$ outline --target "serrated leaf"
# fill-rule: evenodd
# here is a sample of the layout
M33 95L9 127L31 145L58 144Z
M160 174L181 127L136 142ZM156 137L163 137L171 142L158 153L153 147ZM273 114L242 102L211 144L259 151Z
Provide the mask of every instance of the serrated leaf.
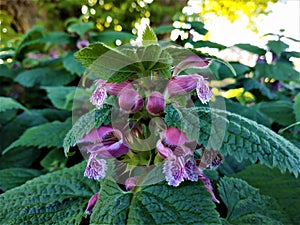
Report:
M247 159L254 163L259 160L260 163L272 168L277 167L283 172L288 170L298 177L300 170L300 152L298 148L290 142L271 130L253 121L236 114L222 110L214 109L212 113L211 108L203 107L195 107L184 110L197 111L199 116L199 134L198 143L206 145L214 145L214 143L208 143L209 140L212 140L223 143L219 150L220 150L223 155L231 155L239 161ZM174 119L170 125L177 127L181 127L181 120L177 121ZM211 124L212 115L219 122ZM174 111L166 111L166 117ZM223 132L224 136L220 136ZM174 117L176 119L176 113Z
M249 44L244 44L243 43L239 44L233 45L243 50L245 50L252 53L260 55L264 55L266 54L266 50L263 49L253 45Z
M98 42L94 43L93 43L86 47L80 50L75 53L75 59L82 63L83 66L87 67L92 64L95 60L101 56L101 55L110 50L109 48L102 43Z
M41 87L47 91L47 95L48 97L51 101L54 106L59 109L70 110L72 110L73 99L67 99L67 96L71 94L74 95L75 93L76 87L68 87L62 86L59 86L55 87Z
M246 168L245 170L233 175L233 176L244 180L254 187L259 188L261 193L272 197L277 200L281 207L289 216L293 224L297 225L300 220L299 209L300 211L300 200L299 196L300 190L300 185L299 178L295 178L292 174L287 173L283 174L277 169L271 169L266 167L262 165L256 164L257 165L252 165Z
M63 146L65 155L68 156L70 147L73 147L78 143L76 142L95 127L96 123L95 111L90 111L79 118L65 136L63 140Z
M64 68L72 74L75 74L79 76L82 76L86 68L79 62L76 59L75 61L74 53L75 52L71 51L64 57L63 62Z
M12 225L19 224L70 224L79 225L84 215L84 210L90 197L98 191L98 187L97 183L90 179L83 177L84 168L87 164L81 163L71 168L67 168L62 170L44 175L29 181L25 184L19 187L10 190L1 195L0 196L0 206L1 210L0 219L0 224Z
M3 189L1 190L6 191L10 189L21 185L27 181L42 174L40 170L24 168L6 168L8 169L4 169L0 170L0 189Z
M38 126L32 127L26 130L19 139L18 139L5 149L4 148L3 154L4 154L13 148L17 147L22 146L26 147L33 146L40 148L45 147L55 147L60 148L63 144L63 140L68 131L71 127L71 119L67 119L65 122L53 121L55 122L47 123Z
M69 74L69 73L62 69L41 68L34 68L36 69L27 70L18 74L18 75L15 79L15 81L22 85L26 87L31 87L39 85L42 86L58 86L67 84L74 80L75 78L74 76Z
M110 105L106 104L104 104L101 109L96 109L95 112L95 127L97 128L101 126L102 125L107 125L111 124L111 115L112 107Z
M116 224L120 225L125 224L197 224L221 224L218 214L214 209L215 207L208 192L204 188L203 183L198 183L186 182L178 187L171 187L164 183L160 183L139 188L136 192L123 192L114 182L107 180L101 185L100 195L92 214L90 223L95 225L110 224Z
M0 95L0 112L3 112L7 110L16 109L21 109L27 111L28 111L25 107L12 98L8 97L1 97Z
M147 25L142 35L142 42L143 46L151 45L156 44L158 44L158 41L156 36L154 32L150 27L150 26Z
M261 195L258 189L254 188L246 183L245 181L235 178L224 177L220 182L218 186L219 194L227 208L227 213L226 220L231 224L265 224L273 224L279 225L286 224L290 222L285 213L281 211L280 207L274 199L268 196Z

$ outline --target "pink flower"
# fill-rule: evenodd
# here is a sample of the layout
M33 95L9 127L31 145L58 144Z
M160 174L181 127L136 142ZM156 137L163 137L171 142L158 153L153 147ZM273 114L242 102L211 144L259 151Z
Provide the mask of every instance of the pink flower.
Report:
M99 192L96 193L89 199L88 204L86 210L85 209L86 214L90 215L91 214L94 207L99 197Z
M205 104L210 100L213 94L212 93L208 85L208 83L203 76L197 74L194 74L190 75L184 75L173 77L168 83L166 88L166 92L169 96L173 96L179 94L184 94L192 91L196 89L197 95L201 102Z
M78 143L83 143L87 151L93 155L95 155L98 157L107 159L108 158L116 158L122 155L127 153L129 151L129 147L125 144L122 133L120 131L109 126L101 126L98 128L93 130L82 138Z
M142 109L143 105L143 100L135 90L133 87L128 85L124 89L123 88L119 94L119 98L118 99L119 105L122 111L126 113L134 113Z
M212 197L212 201L217 202L215 203L219 203L218 199L215 197L212 186L210 181L202 171L202 170L198 168L199 170L199 179L203 181L206 189L211 195Z
M209 65L209 61L206 59L204 59L196 55L192 56L189 56L179 63L175 68L173 72L173 76L176 76L182 71L189 68L200 68L207 67Z
M105 160L103 159L97 159L95 155L91 154L93 155L90 155L86 169L84 173L84 177L85 176L91 179L99 180L104 178L106 174L107 169L107 165Z
M121 83L108 83L104 80L100 80L100 79L94 82L98 85L90 98L90 102L98 108L100 109L103 105L107 97L107 94L111 94L116 96L120 93L122 89L129 85L131 86L129 81L128 81Z
M79 49L81 49L88 46L89 45L89 41L85 40L78 40L76 44L76 47Z
M147 100L146 107L147 110L151 115L156 116L160 115L164 110L166 106L166 104L165 100L163 96L160 92L152 92L148 98Z

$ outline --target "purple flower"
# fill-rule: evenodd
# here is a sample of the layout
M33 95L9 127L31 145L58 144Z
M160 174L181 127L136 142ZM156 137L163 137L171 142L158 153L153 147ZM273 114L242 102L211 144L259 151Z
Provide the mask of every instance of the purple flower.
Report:
M212 197L212 201L217 202L215 203L219 203L218 199L215 196L213 192L213 189L210 181L209 178L206 177L204 173L203 173L201 169L197 168L199 169L199 179L203 181L206 189L211 195Z
M127 153L129 150L129 148L124 141L122 133L120 131L109 126L101 126L98 128L93 130L82 138L79 142L85 144L86 151L98 157L107 159L110 158L116 158L122 155Z
M135 186L139 178L138 176L133 176L135 177L130 177L126 179L125 184L126 190L128 191L132 190Z
M152 92L148 98L147 100L146 107L147 110L151 115L156 116L160 115L164 110L166 106L166 104L165 100L163 96L160 92Z
M107 165L105 160L103 159L97 159L96 155L91 154L89 158L88 162L84 175L85 176L91 179L99 180L104 178L106 174L107 169Z
M121 90L131 84L127 81L122 83L108 83L104 80L100 80L100 79L94 82L98 85L90 98L90 102L98 108L100 109L103 105L107 97L107 93L110 94L117 96L121 91Z
M90 215L91 214L94 207L99 197L99 192L96 193L89 199L88 204L86 210L85 209L86 214Z
M143 100L135 90L133 87L128 85L124 88L123 88L119 94L119 98L118 99L119 105L122 111L126 113L134 113L142 109L143 105Z
M166 92L168 96L173 96L179 94L184 94L192 91L196 89L197 95L201 102L205 104L206 103L211 99L212 95L212 93L208 85L208 83L203 76L197 74L193 74L191 75L184 75L173 77L168 83L166 88Z
M76 44L76 47L79 49L81 49L88 46L89 45L89 41L85 40L78 40Z

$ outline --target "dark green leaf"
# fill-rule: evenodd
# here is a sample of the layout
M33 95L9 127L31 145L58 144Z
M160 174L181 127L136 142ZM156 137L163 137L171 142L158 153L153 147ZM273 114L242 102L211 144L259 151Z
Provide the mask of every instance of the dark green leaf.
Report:
M1 210L0 219L0 224L12 225L19 224L70 224L79 225L84 215L84 210L90 197L98 191L98 187L97 183L87 178L83 178L85 163L82 163L71 168L64 169L60 171L49 173L29 181L25 184L19 187L10 190L1 195L0 196L0 206Z
M74 80L75 77L66 72L65 70L61 69L41 68L37 68L29 70L28 70L21 73L15 78L15 81L26 87L31 87L40 85L41 86L55 86L64 85L69 83Z
M110 105L106 104L104 104L101 109L96 109L95 112L95 127L97 128L101 126L102 125L109 125L111 122L111 110L112 110Z
M290 101L282 100L278 100L280 101L266 102L261 102L256 106L258 106L258 110L265 114L266 115L272 120L276 122L285 126L287 126L295 122L295 117L293 109L293 105Z
M153 29L154 33L157 34L163 34L169 32L170 32L175 28L171 25L163 25L159 26Z
M287 224L290 222L286 215L281 211L280 207L275 200L268 196L260 195L259 190L249 185L244 181L236 178L232 178L224 177L220 182L218 186L219 193L222 200L225 204L227 208L227 215L226 220L231 224L238 224L236 225L245 224L267 224L278 225Z
M216 48L220 50L226 49L227 47L221 44L215 43L216 42L206 41L200 40L196 42L192 42L193 47L196 48L208 47L209 48Z
M71 119L68 119L64 122L60 122L56 121L49 123L47 123L27 129L22 135L19 139L14 142L2 152L4 153L16 147L23 146L27 147L31 146L35 146L39 148L46 147L55 147L60 148L63 144L63 140L71 126Z
M215 206L211 200L211 196L205 189L202 183L195 183L187 182L177 187L171 187L164 183L159 183L154 185L144 186L140 188L135 192L124 192L116 184L108 180L101 185L100 196L91 218L91 224L116 224L120 225L131 224L197 224L221 224L217 212L214 210Z
M115 45L116 40L119 40L123 43L121 44L128 43L131 39L135 39L137 37L131 33L126 32L110 31L102 31L104 32L97 33L90 38L95 42L98 41L108 44L114 43Z
M233 45L243 50L245 50L252 53L260 55L264 55L266 54L266 50L263 49L253 45L249 44L241 44L243 43L239 44Z
M70 35L63 32L52 32L50 33L45 35L45 37L41 38L40 41L41 41L54 44L68 44L74 41L74 37L73 37Z
M300 93L299 93L295 96L294 101L293 108L296 119L296 121L300 121Z
M42 174L41 171L33 169L23 168L7 168L9 169L4 169L0 170L0 189L3 189L1 190L6 191L10 189L21 185L27 181Z
M270 40L269 42L268 40L267 47L268 47L270 51L274 52L277 56L280 56L283 51L289 47L288 45L283 42L279 40Z
M228 64L230 64L236 73L236 76L240 77L244 77L246 73L248 73L250 71L250 67L247 66L239 63L237 62L231 62ZM218 77L219 79L223 79L231 77L234 77L234 74L233 74L231 69L226 65L224 64L220 64L220 66L218 68Z
M281 207L289 216L293 224L297 225L300 220L300 213L299 215L300 207L300 200L299 196L300 190L300 185L299 178L297 179L291 174L287 173L283 174L277 169L271 169L266 167L262 165L257 164L248 167L243 171L232 176L243 179L253 186L260 189L261 193L272 197L277 200Z
M277 98L277 96L276 94L271 92L265 85L266 84L260 83L257 79L251 78L246 78L240 81L243 83L244 88L244 92L250 91L254 89L258 89L259 90L261 94L269 98L269 99L273 99Z
M194 21L190 22L185 22L191 25L191 29L193 29L198 33L202 35L205 35L208 31L208 30L204 28L204 23L197 21Z
M75 74L79 76L82 76L86 68L82 66L82 64L76 60L75 61L74 53L75 52L71 51L64 57L63 62L64 68L72 74Z
M59 149L54 149L47 154L40 162L41 166L42 166L45 168L51 170L49 171L64 167L66 165L67 159L64 154L63 150L61 148Z

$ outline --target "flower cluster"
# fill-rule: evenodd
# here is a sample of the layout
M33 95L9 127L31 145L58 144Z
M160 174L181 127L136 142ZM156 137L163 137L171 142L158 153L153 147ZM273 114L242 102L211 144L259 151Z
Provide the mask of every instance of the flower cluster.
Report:
M195 74L180 75L180 71L191 66L195 66L202 67L207 66L208 62L198 57L193 56L186 59L174 69L172 77L166 81L164 88L159 91L151 89L143 89L129 80L121 83L110 83L105 80L99 80L95 81L96 88L89 100L96 108L101 109L105 103L108 96L112 95L116 97L120 112L128 114L127 120L128 124L136 124L133 126L128 126L131 130L130 135L142 136L146 138L145 130L141 124L155 117L163 118L166 106L171 103L174 96L187 94L195 91L200 101L204 104L208 103L212 97L212 93L205 78L201 75ZM202 180L206 188L212 195L212 200L218 202L215 197L209 180L203 173L199 159L195 159L195 146L200 145L194 141L189 140L185 133L178 128L169 126L161 129L155 143L155 158L159 157L163 165L163 173L168 184L172 186L177 186L185 180L194 181ZM79 141L89 155L88 163L84 175L89 178L99 180L105 178L108 167L106 159L115 158L122 160L127 155L133 155L130 140L128 133L112 126L101 126L92 130ZM139 176L131 176L126 180L125 185L127 190L131 190L139 180ZM213 167L217 166L222 160L211 159ZM139 112L139 117L133 116Z

